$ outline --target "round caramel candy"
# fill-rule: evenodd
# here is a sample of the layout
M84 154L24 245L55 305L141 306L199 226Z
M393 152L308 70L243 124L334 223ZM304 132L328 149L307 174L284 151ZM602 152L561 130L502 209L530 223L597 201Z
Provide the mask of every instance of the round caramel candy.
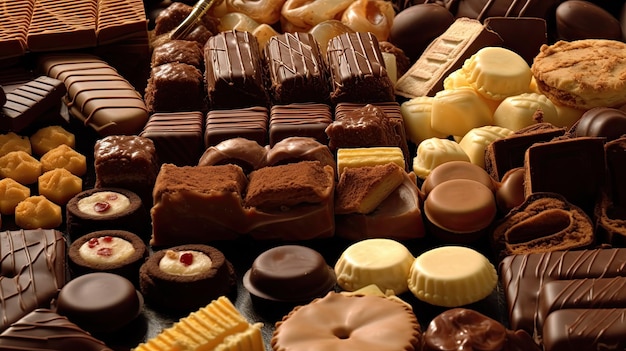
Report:
M471 163L463 161L449 161L438 166L430 173L424 182L421 189L426 197L435 187L444 182L455 179L467 179L476 181L484 185L494 192L495 188L492 178L489 175L483 168Z

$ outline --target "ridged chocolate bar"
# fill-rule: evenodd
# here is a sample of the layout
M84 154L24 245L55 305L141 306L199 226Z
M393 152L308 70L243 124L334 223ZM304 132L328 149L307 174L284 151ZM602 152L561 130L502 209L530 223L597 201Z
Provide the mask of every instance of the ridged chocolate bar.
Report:
M86 54L50 54L41 57L39 63L40 70L49 76L63 81L68 91L66 101L71 115L77 118L103 136L118 134L126 135L139 133L148 121L148 114L146 106L140 94L114 69L104 61L95 56Z
M331 39L328 44L327 54L331 75L331 101L335 104L342 102L382 102L395 101L394 88L386 70L384 60L376 37L371 33L359 32L361 33L345 33Z
M286 33L271 37L264 51L269 69L270 87L272 101L276 104L284 104L310 102L321 103L329 101L329 83L328 79L329 73L325 61L322 56L316 39L309 33L297 32L299 33Z
M309 137L316 139L319 143L328 144L328 138L325 132L326 127L333 121L330 105L324 104L310 103L312 104L294 103L296 104L278 105L272 106L270 113L269 132L270 146L273 146L280 141L292 136Z
M96 21L98 14L97 0L36 0L35 5L28 32L27 41L29 50L35 52L92 47L96 46Z
M15 323L0 335L0 350L38 350L42 351L51 350L111 351L102 341L95 338L75 324L71 322L64 316L62 316L48 309L41 308L33 311Z
M154 143L156 152L160 163L171 163L179 166L192 165L196 165L204 148L203 133L203 113L197 111L192 112L156 113L152 115L140 135L140 136L151 139Z
M553 312L549 315L545 325L543 343L545 351L572 351L622 350L626 349L626 340L623 335L626 328L626 309L622 308L592 309L580 309L566 309Z
M0 130L19 132L28 127L39 122L40 117L45 117L49 112L59 114L61 103L61 99L66 93L66 88L62 81L45 76L41 76L13 90L6 94L6 102L2 108L2 113L0 113Z
M147 40L147 20L143 1L113 0L99 0L98 5L98 10L97 27L96 32L98 45L101 45L122 40L129 37L134 37L139 34L145 35Z
M0 311L0 331L5 329L35 309L50 305L52 299L56 297L60 289L64 286L66 279L66 245L63 233L53 230L38 229L36 230L21 230L0 232L0 266L2 274L0 278L0 300L2 304Z
M532 334L538 335L539 305L540 295L545 285L550 282L561 280L622 277L626 276L626 249L620 248L618 249L600 249L573 251L564 251L508 256L501 263L499 268L501 281L504 291L509 313L509 321L512 329L523 329Z
M237 108L268 105L268 96L265 88L262 58L257 39L252 33L234 30L222 32L213 36L207 41L204 50L205 63L206 67L205 72L208 95L212 108Z
M268 109L264 107L250 107L248 108L226 110L213 110L208 113L206 119L204 139L206 148L216 145L225 140L237 137L242 137L247 139L256 141L259 145L267 145Z
M35 3L35 0L26 0L22 1L8 0L2 0L0 3L0 18L3 18L0 22L0 58L6 58L20 56L26 52L27 48L27 38L28 30Z

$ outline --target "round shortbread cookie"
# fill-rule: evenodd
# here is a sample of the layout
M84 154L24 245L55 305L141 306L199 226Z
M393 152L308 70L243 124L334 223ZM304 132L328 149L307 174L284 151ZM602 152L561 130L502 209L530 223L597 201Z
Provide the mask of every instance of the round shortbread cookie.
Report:
M544 45L535 59L531 69L536 80L539 90L557 104L580 109L590 109L596 107L614 107L626 104L626 43L611 40L595 39L589 39L568 42L560 41L552 45Z

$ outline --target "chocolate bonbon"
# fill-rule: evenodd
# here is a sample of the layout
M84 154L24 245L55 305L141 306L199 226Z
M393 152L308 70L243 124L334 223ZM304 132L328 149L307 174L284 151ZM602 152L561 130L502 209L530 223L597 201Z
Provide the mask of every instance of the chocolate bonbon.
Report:
M301 137L310 137L315 139L321 143L326 144L328 140L325 130L333 119L330 106L325 104L307 104L295 103L297 104L279 105L273 105L270 111L269 130L269 145L273 146L280 141L292 136Z
M209 111L206 116L204 136L204 143L205 147L214 146L226 140L237 137L241 137L255 141L261 145L266 145L268 137L268 126L269 112L267 108L263 106L250 107Z
M571 41L583 39L602 39L621 40L622 38L620 23L614 16L600 6L588 1L570 0L562 3L555 9L556 25L556 32L558 39L563 40Z
M192 111L188 112L156 113L152 115L140 134L141 137L149 138L153 141L159 163L172 163L179 166L186 165L193 165L197 163L204 148L203 131L203 123L204 115L199 111Z
M189 64L177 62L172 62L159 65L152 68L145 92L145 103L150 113L161 112L202 111L206 110L203 77L201 70Z
M56 297L58 292L64 285L66 281L65 252L66 245L62 232L46 229L35 229L0 232L0 251L2 274L0 281L1 292L0 296L3 302L3 307L0 312L0 329L4 330L12 324L37 308L49 306L52 299Z
M598 107L585 111L577 123L572 127L574 135L579 137L583 136L592 137L603 137L610 141L618 138L625 134L626 134L626 112L616 108Z

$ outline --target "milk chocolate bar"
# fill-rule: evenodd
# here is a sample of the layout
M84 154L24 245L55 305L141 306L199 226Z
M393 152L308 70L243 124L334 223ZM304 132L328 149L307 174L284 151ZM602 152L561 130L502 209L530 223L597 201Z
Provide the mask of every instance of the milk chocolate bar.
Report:
M0 59L19 56L23 55L27 49L27 37L29 25L35 4L35 0L15 1L5 0L0 2L0 18L3 18L0 22Z
M222 32L213 36L206 43L204 51L206 69L205 74L209 100L213 109L238 108L254 106L268 106L268 96L265 88L263 66L258 42L252 33L233 30Z
M96 33L96 21L98 13L97 0L68 0L64 1L54 0L36 0L34 9L30 23L27 38L28 49L34 52L91 47L95 47L97 42Z
M626 249L620 248L612 249L599 249L572 251L563 251L529 254L512 255L504 258L499 267L501 282L504 289L509 313L509 321L512 329L523 329L532 334L536 334L539 320L540 296L544 286L550 282L563 280L623 277L626 276Z
M113 0L98 0L98 13L96 33L97 37L97 44L102 45L122 40L129 37L136 38L137 34L147 39L147 21L143 1Z
M395 101L394 88L390 78L387 74L383 57L376 37L371 33L359 32L361 33L344 33L331 39L328 44L327 53L331 74L331 101L335 104L342 102L382 102Z
M276 104L284 104L304 102L326 102L329 98L329 92L328 69L319 49L318 43L312 34L300 32L298 33L286 33L270 38L265 50L265 54L269 69L270 86L272 101Z
M295 136L304 137L311 137L323 144L328 144L328 138L325 132L326 127L333 121L330 106L326 104L306 104L297 103L285 105L275 105L271 107L269 126L269 142L271 147L280 141L289 137Z
M69 109L70 115L78 119L101 135L122 135L135 134L141 131L148 119L148 112L145 104L140 94L114 69L98 57L87 54L51 54L40 57L39 67L46 75L63 81L68 90L65 102Z
M152 115L140 135L140 136L151 139L154 143L157 156L160 163L170 163L180 166L197 164L201 154L204 149L203 132L203 113L196 111L190 112L164 113L156 113Z
M61 99L66 93L66 88L62 81L45 76L41 76L13 90L6 94L6 102L2 108L2 112L0 115L0 130L19 132L32 125L41 122L42 117L48 117L48 114L57 115L60 120L59 112L61 104Z
M213 146L225 140L237 137L242 137L247 139L256 141L259 145L267 145L268 108L258 106L254 107L226 110L212 110L207 114L204 138L206 148Z
M3 330L37 308L48 306L53 298L57 296L58 292L63 286L66 280L65 254L66 246L63 233L55 230L35 229L37 230L21 230L0 232L0 266L2 274L0 278L0 300L2 304L0 311L0 330Z
M431 43L409 70L409 71L399 78L395 86L396 94L408 98L423 96L433 96L437 92L443 90L443 81L448 75L462 66L465 60L482 48L488 46L502 46L502 40L497 34L486 29L480 21L467 18L458 18L445 32Z

